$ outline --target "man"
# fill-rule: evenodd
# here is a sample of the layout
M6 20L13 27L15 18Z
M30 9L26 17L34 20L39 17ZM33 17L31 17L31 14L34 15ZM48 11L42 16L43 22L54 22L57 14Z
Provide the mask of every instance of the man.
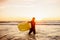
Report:
M36 34L35 27L35 17L33 17L30 23L31 23L31 27L29 32L29 36L32 32L35 34Z

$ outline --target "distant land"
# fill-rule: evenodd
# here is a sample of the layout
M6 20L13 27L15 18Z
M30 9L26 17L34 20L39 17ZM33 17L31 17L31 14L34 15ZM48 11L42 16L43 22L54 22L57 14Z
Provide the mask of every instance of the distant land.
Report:
M41 25L60 25L60 20L44 20L40 21L37 21L36 24ZM15 25L19 23L25 22L27 21L0 21L0 25L3 24L8 24Z

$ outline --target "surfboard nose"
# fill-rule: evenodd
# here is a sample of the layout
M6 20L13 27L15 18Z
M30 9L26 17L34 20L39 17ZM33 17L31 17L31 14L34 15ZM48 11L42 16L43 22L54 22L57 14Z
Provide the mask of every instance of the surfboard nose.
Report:
M24 23L19 23L18 26L19 31L26 31L30 29L31 27L31 25L27 22L22 22Z

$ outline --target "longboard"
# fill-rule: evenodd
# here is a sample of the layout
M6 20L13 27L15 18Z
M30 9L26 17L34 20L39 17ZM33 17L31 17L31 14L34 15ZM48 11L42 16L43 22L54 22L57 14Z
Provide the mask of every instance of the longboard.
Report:
M24 23L19 23L18 26L19 31L26 31L30 29L31 28L31 24L27 22L22 22Z

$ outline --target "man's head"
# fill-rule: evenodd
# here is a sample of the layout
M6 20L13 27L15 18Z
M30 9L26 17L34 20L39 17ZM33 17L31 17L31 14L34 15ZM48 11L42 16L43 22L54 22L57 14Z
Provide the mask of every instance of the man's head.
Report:
M35 17L32 18L35 19Z
M35 17L33 17L32 20L35 20Z

